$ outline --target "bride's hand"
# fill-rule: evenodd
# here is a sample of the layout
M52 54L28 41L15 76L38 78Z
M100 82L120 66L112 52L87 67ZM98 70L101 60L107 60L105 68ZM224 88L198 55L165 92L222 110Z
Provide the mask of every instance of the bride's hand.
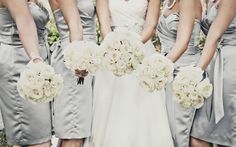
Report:
M84 70L82 70L76 69L75 71L75 75L80 78L81 77L86 77L88 74L88 72Z

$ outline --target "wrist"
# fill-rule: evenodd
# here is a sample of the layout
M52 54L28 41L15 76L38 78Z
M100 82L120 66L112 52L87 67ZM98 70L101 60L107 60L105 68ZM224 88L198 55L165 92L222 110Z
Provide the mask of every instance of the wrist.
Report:
M197 68L199 70L204 71L204 69L199 66L195 66L195 68Z
M147 40L141 33L140 35L140 39L142 43L146 43L147 41Z
M167 53L164 55L173 63L175 63L175 61L172 56L171 53L171 52Z
M70 40L71 42L75 41L79 41L83 40L83 34L81 33L70 33Z
M204 71L205 70L204 66L199 63L200 64L195 65L197 66L194 66Z
M37 62L43 61L43 60L38 53L34 52L32 52L31 54L30 52L30 56L31 60L35 63L39 63Z
M101 33L103 38L105 38L107 34L108 34L113 31L112 30L110 27L105 28L104 26L102 29L101 27Z

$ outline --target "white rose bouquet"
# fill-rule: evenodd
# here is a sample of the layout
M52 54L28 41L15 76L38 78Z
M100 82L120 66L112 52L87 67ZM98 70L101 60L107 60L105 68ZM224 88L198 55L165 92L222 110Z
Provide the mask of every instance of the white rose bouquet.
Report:
M87 41L74 41L67 46L64 52L64 62L65 66L73 72L77 71L75 70L85 71L92 75L96 73L100 68L101 64L101 50L100 52L99 47L96 43ZM78 82L81 84L83 83L83 77L80 77Z
M152 92L160 90L169 82L170 82L173 80L173 76L174 68L172 61L169 60L169 59L162 55L158 53L156 53L144 59L143 62L140 66L137 71L138 77L140 84L143 88L149 92Z
M21 73L20 78L17 84L17 89L21 97L33 103L44 103L52 101L61 91L63 86L63 78L59 75L55 73L53 68L49 65L45 63L42 62L38 63L34 63L30 62L28 65L28 68Z
M203 79L203 72L200 68L189 66L187 67L182 67L177 74L177 75L174 80L173 85L173 91L175 96L175 100L184 107L187 108L195 108L197 109L203 106L204 102L205 99L209 97L212 93L213 87L208 78Z
M144 53L142 49L143 49L144 45L141 40L141 37L137 34L133 32L126 30L118 30L120 31L115 31L108 34L101 45L104 50L103 57L103 64L104 68L110 71L112 71L115 76L122 76L128 74L129 74L138 67L138 66L142 61L144 57Z

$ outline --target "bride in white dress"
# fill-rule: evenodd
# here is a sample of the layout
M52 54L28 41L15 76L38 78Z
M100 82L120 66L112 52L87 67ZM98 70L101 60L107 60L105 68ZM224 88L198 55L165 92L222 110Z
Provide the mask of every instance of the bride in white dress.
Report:
M114 77L111 72L104 71L97 74L95 78L94 97L94 103L92 133L91 138L86 141L84 145L86 147L174 147L167 118L167 113L165 105L165 94L163 90L159 92L149 93L144 90L140 87L135 74L132 74L121 77ZM105 37L108 33L114 29L126 28L136 30L142 36L142 40L146 43L145 55L147 56L155 52L155 49L150 40L155 30L159 16L160 0L97 0L97 11L101 29L101 33Z

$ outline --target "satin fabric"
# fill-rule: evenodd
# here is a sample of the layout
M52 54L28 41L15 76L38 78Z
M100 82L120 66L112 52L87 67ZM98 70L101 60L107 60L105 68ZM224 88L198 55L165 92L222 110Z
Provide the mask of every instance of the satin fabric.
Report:
M93 114L92 133L92 137L85 143L84 147L174 147L171 136L165 104L165 94L164 90L159 90L161 91L151 93L147 92L140 86L135 73L119 77L114 76L110 71L101 71L95 75L94 97ZM129 29L138 33L142 30L145 20L148 2L147 0L132 0L126 1L108 0L111 21L110 23L113 29ZM155 48L149 40L145 45L145 57L155 53Z
M21 73L26 67L26 65L30 60L26 53L20 40L17 28L15 23L11 17L9 11L5 8L0 8L0 70L0 108L2 112L3 120L6 133L7 140L9 144L27 145L38 144L46 142L51 139L51 112L49 103L39 104L33 104L25 100L19 96L16 86ZM49 20L49 16L47 10L35 4L30 2L29 7L36 24L38 33L40 54L46 63L48 59L48 53L49 49L47 45L46 34L46 30L45 26Z
M213 95L209 98L205 104L201 109L197 111L192 130L192 136L208 142L232 147L236 147L236 89L235 91L236 83L235 79L236 77L235 71L236 72L235 64L236 62L235 58L236 54L236 15L234 19L222 37L217 50L216 49L216 54L210 66L210 77L214 87ZM217 8L215 4L213 7L209 8L207 15L204 18L202 24L202 28L205 33L207 33L209 29L212 22L217 14Z
M174 97L172 89L172 84L170 83L166 88L166 104L171 131L173 140L174 140L175 147L189 147L190 134L192 123L194 117L195 111L195 109L187 109L178 104L174 99ZM176 41L178 25L179 25L179 14L176 12L171 14L167 16L164 16L165 11L163 11L163 13L160 17L159 24L157 28L158 34L160 38L161 46L161 52L164 56L165 55L170 52ZM200 30L200 21L195 19L195 23L190 41L188 45L188 47L184 54L181 56L175 64L175 68L183 67L184 66L195 65L197 62L200 56L200 51L198 46L199 42ZM165 10L167 6L165 6L164 9Z
M0 130L3 130L4 127L2 118L1 109L0 110Z
M51 49L53 52L51 58L51 64L55 69L56 72L61 74L65 80L63 89L60 95L56 97L53 103L53 111L54 115L53 118L55 134L56 137L64 139L77 139L89 137L91 134L92 110L93 84L93 76L88 75L85 79L83 85L77 84L77 78L73 72L64 66L63 52L65 48L69 43L69 34L68 27L60 10L55 10L54 15L55 20L60 36L60 41L55 44ZM92 0L77 0L78 4L78 11L79 11L83 29L83 39L85 40L96 41L95 18L95 9Z

